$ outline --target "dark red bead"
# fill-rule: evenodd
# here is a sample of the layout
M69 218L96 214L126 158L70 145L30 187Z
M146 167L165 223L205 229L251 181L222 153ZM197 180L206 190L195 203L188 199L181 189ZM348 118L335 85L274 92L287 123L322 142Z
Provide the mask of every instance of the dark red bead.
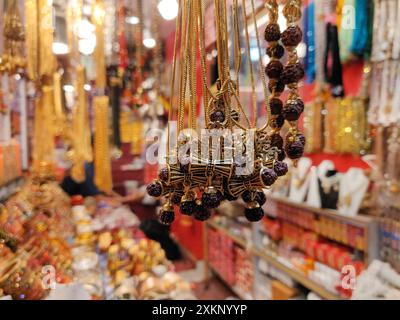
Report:
M279 176L285 176L288 172L288 166L285 162L277 161L276 161L274 165L274 169L275 173Z
M271 186L275 183L278 178L277 174L273 170L268 168L264 168L261 173L261 177L265 186Z
M286 157L285 151L284 150L280 150L278 154L277 160L278 159L279 161L283 161Z
M304 105L301 100L291 100L289 101L288 101L283 109L282 113L283 115L287 121L297 121L300 117L304 109Z
M163 189L161 184L159 181L155 181L147 185L146 189L148 194L153 197L159 197L162 195L162 191Z
M221 199L219 194L217 193L210 193L204 192L202 195L202 204L205 208L210 209L218 208L221 203Z
M271 98L269 102L269 104L272 116L273 115L277 115L281 114L283 107L283 102L278 98Z
M211 211L207 209L202 205L197 204L194 214L194 218L199 221L204 221L208 220L211 216Z
M278 41L281 37L280 27L279 24L275 23L271 23L266 26L264 34L265 40L268 42Z
M248 203L254 201L254 196L252 191L248 190L246 190L246 192L245 190L241 196L244 202Z
M255 196L255 199L254 200L261 206L262 206L266 203L267 199L265 193L262 191L258 191Z
M158 176L161 181L166 182L169 180L169 172L168 168L164 167L165 168L162 168L159 172Z
M270 92L272 93L276 93L278 94L282 93L285 89L285 84L280 80L271 79L273 80L269 81L268 87Z
M296 142L288 143L286 146L286 152L287 156L291 159L298 159L302 157L304 152L304 145L299 141L294 141Z
M297 64L289 65L285 66L285 67L282 73L281 79L283 83L287 85L290 84L299 82L304 76L304 70L303 66L299 63L295 63Z
M300 133L299 132L296 136L296 141L299 141L304 147L306 144L306 139L304 135Z
M281 59L284 55L285 51L283 46L279 44L275 44L267 47L266 52L266 53L270 58Z
M270 136L271 142L271 146L273 147L277 147L278 149L282 149L284 144L284 141L280 134L273 134Z
M260 207L258 208L246 208L245 211L245 216L249 222L257 222L263 219L264 215L264 212L262 208Z
M183 197L183 192L176 191L172 194L171 199L172 204L177 205L179 205L181 203L182 195Z
M196 209L196 207L197 205L195 200L191 201L183 201L180 205L180 210L181 214L185 215L189 215L190 216L194 214Z
M161 210L159 214L159 221L163 224L168 225L172 224L172 223L175 219L175 215L174 211L167 211Z
M283 32L281 36L282 42L285 46L290 47L295 47L301 43L303 35L302 31L299 26L290 26Z
M275 129L281 128L284 124L285 118L284 119L283 115L280 115L275 118L271 120L271 127Z
M269 62L265 69L265 72L268 77L272 79L279 79L281 75L284 68L282 63L280 61L276 60L273 60Z
M210 121L213 122L218 122L223 123L225 120L225 113L223 111L217 110L215 111L213 111L210 115Z

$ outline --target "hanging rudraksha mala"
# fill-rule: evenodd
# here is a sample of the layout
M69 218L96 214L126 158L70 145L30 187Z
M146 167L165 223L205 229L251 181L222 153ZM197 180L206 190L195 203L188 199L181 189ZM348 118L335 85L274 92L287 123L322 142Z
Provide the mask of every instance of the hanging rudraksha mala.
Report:
M283 103L280 97L283 92L285 87L281 79L284 67L281 61L285 53L285 49L280 42L281 36L281 31L278 23L279 11L277 0L268 0L267 5L269 18L269 22L265 29L264 36L268 44L266 52L270 59L270 61L266 67L265 72L269 79L269 83L268 85L270 92L269 106L271 115L270 118L270 125L273 129L270 137L271 141L271 145L277 147L279 151L278 160L282 161L285 157L285 153L283 149L283 139L280 134L280 130L284 124L283 107ZM285 165L283 162L277 165L279 167L278 171L279 175L284 175L282 170Z
M167 165L160 170L158 179L147 186L148 194L156 198L165 197L166 201L159 215L160 222L169 225L174 221L176 207L184 215L203 221L210 218L213 210L219 207L222 201L234 201L241 197L246 204L245 215L250 222L260 221L264 216L263 206L267 200L263 190L270 187L289 170L283 161L286 149L290 158L297 159L293 156L297 141L303 142L302 137L298 135L296 122L289 106L300 99L297 90L297 83L301 78L295 49L301 39L301 31L292 35L292 42L288 41L291 36L290 31L281 32L278 23L278 7L276 1L268 1L270 21L265 32L265 38L269 44L267 52L271 59L267 67L263 66L254 4L254 0L250 0L251 4L251 14L247 14L246 0L232 0L233 54L227 44L231 38L228 34L227 7L225 0L214 0L214 7L217 38L218 68L217 92L212 92L207 83L204 20L204 4L202 0L185 1L180 0L174 49L173 74L171 85L171 106L177 105L177 132L176 147L171 147L168 133L167 150ZM254 25L259 53L259 68L268 118L263 128L257 129L257 112L256 89L252 62L250 58L250 42L248 26L248 20L242 17L250 17ZM239 79L243 50L246 52L252 90L253 118L248 117L240 99ZM198 101L197 92L197 61L194 59L200 49L205 126L208 136L198 138L196 106ZM288 1L285 18L289 21L289 27L296 27L300 16L295 8L300 8L300 1ZM286 144L280 134L280 130L286 119L290 122L291 128ZM285 88L286 83L291 91L284 107L280 97ZM289 63L285 68L280 60L285 55L285 47L289 53ZM242 29L239 23L242 19L246 38L241 40ZM174 108L170 107L169 126L174 117ZM172 99L175 95L175 82L178 82L178 99ZM290 77L292 68L296 70L294 79ZM178 50L181 58L177 69ZM233 75L230 62L233 62L235 75ZM218 135L218 140L214 144L214 134ZM245 48L241 48L241 43L245 43ZM269 76L269 84L265 79ZM232 153L224 153L232 149ZM241 129L239 134L235 129Z
M304 110L304 103L299 95L298 84L305 74L304 69L299 60L296 47L301 43L303 35L302 31L299 25L301 18L301 0L289 0L284 6L283 13L287 21L287 29L282 33L281 40L288 53L288 61L283 71L281 78L283 83L288 87L289 91L287 100L283 109L283 116L290 126L290 130L286 137L285 150L288 157L295 161L303 156L305 144L305 136L298 131L298 121Z

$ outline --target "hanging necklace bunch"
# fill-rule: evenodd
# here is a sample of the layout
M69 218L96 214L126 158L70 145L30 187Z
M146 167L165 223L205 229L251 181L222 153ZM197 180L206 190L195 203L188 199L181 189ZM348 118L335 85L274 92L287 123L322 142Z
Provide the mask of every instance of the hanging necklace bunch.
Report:
M25 32L16 0L9 0L4 17L4 52L2 56L0 56L0 72L3 72L13 74L19 72L26 67L26 60L24 56Z
M233 201L241 197L246 203L245 215L248 220L253 222L261 220L264 215L262 207L266 201L263 190L273 185L279 177L285 175L289 169L283 161L286 153L290 159L298 159L302 153L297 148L297 141L304 141L297 131L297 121L291 112L291 105L302 105L297 90L297 83L302 77L296 53L296 47L301 40L301 31L295 23L299 21L301 14L301 1L288 1L285 10L285 16L288 21L289 28L281 35L278 23L278 7L275 1L269 1L270 22L264 35L269 43L267 51L272 60L265 69L263 65L254 5L254 0L251 0L251 15L247 14L246 0L239 5L237 0L232 0L233 58L228 45L228 20L226 0L214 0L218 69L217 92L211 92L208 86L206 72L203 0L185 1L181 0L178 13L173 65L173 75L171 93L171 106L178 102L177 123L177 147L171 148L168 135L167 145L169 152L166 166L159 171L159 179L149 184L147 190L150 195L156 197L165 196L167 201L159 215L160 221L166 224L173 223L175 216L174 205L179 206L181 214L193 216L197 220L206 221L211 215L211 210L217 208L223 200ZM250 40L248 24L249 15L254 24L259 55L259 68L268 118L263 128L257 129L257 99L253 63L250 58ZM239 75L242 63L243 50L247 53L252 93L253 116L250 120L240 100ZM200 50L205 126L206 136L198 137L196 114L197 101L196 82L197 65L196 59L198 46ZM180 43L179 84L179 100L174 102L178 43ZM287 119L291 127L285 143L280 134L280 130ZM285 88L287 84L290 91L285 107L279 97ZM245 38L245 48L241 48L241 44L240 9L244 26ZM280 60L285 52L285 47L289 55L288 65L284 67ZM236 75L232 75L230 68L231 58L233 63ZM170 110L170 124L173 117L173 110ZM265 73L270 80L267 86ZM271 100L268 96L268 87L271 93ZM278 42L282 38L283 46Z

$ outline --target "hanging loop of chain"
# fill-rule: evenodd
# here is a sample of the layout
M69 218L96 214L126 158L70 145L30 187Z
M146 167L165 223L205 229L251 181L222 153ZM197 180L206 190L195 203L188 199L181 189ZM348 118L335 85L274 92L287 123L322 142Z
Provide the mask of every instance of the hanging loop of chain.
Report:
M301 6L301 0L288 0L283 10L283 14L287 20L288 24L292 24L297 22L301 19L302 15Z

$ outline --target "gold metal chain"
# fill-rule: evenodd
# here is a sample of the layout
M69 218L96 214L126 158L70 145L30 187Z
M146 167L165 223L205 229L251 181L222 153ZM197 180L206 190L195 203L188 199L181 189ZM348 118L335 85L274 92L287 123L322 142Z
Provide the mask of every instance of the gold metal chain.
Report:
M190 76L189 83L190 105L189 114L190 128L196 131L197 127L196 113L197 101L197 82L196 78L197 74L197 54L196 45L197 41L196 26L196 22L193 18L193 13L196 17L196 11L195 9L196 5L194 1L190 1L190 7L191 5L190 11L192 14L189 20L189 33L188 31L189 41L187 51L187 56L189 64L188 67L189 78Z
M180 37L181 33L182 8L182 0L179 0L179 5L178 14L176 20L176 31L174 43L173 53L172 72L172 76L170 96L170 104L168 117L167 132L167 161L169 157L170 143L171 127L171 123L174 117L174 106L175 100L174 102L175 86L176 78L177 56L177 51L178 41Z
M245 0L242 0L242 8L243 16L245 27L246 45L247 55L250 72L250 78L252 90L252 96L253 118L253 122L252 127L255 128L257 127L257 97L256 92L254 75L252 63L250 55L250 39L249 35L247 18L246 5Z
M259 54L259 66L260 76L263 88L265 108L267 112L267 119L266 123L270 122L271 116L271 111L269 107L269 98L267 86L267 81L265 75L265 71L264 65L262 61L262 56L260 43L258 27L255 13L255 9L254 0L251 0L252 12L253 21L255 29L257 46Z
M188 63L187 58L185 60L188 41L188 27L189 17L190 1L186 1L185 5L183 8L183 25L182 34L184 37L183 45L181 42L181 52L180 56L182 68L181 66L180 71L181 71L180 78L180 91L178 117L178 132L177 139L179 134L184 128L184 120L185 108L186 96Z

